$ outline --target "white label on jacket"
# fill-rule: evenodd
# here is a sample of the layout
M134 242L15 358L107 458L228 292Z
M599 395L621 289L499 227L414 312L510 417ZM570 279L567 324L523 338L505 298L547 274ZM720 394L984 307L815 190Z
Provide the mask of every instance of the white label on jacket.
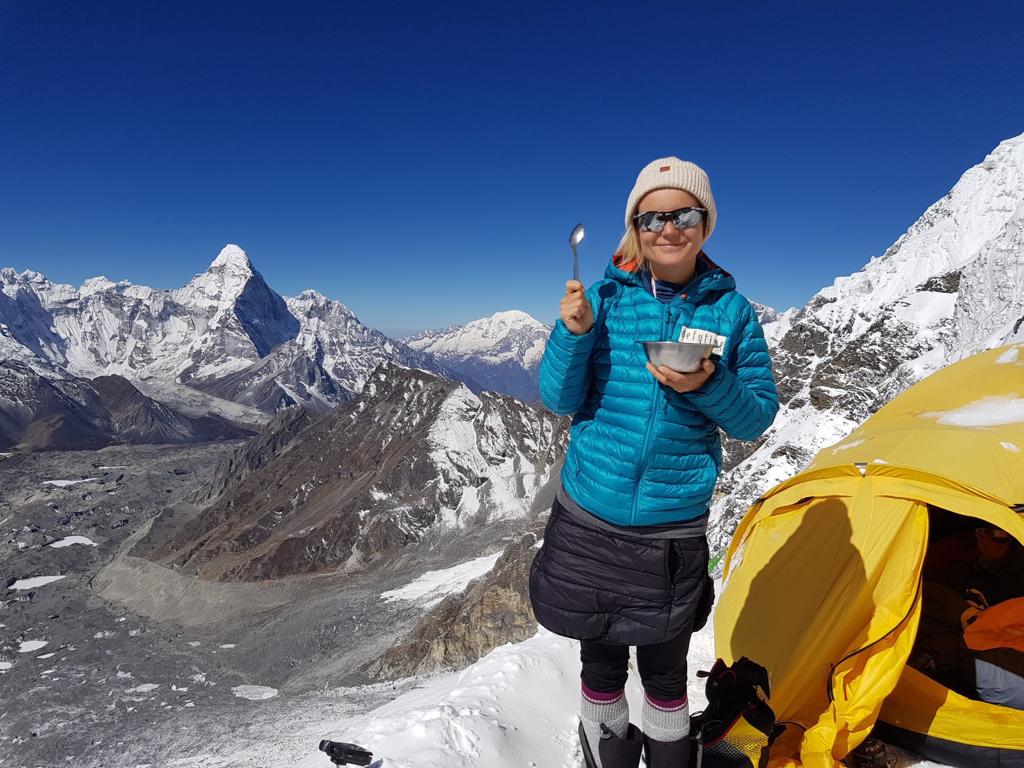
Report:
M684 326L681 330L678 340L679 342L704 344L712 346L712 354L722 355L727 341L727 337L716 334L710 331L694 328L688 328Z

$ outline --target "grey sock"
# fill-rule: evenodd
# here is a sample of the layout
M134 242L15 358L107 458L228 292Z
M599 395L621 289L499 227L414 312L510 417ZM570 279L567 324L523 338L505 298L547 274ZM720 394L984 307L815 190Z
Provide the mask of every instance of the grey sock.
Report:
M602 732L600 726L602 722L613 732L620 737L625 737L629 722L628 704L623 691L611 694L594 692L584 686L581 692L580 716L586 738L598 768L602 768L599 753L599 745Z
M642 715L642 730L645 735L658 741L668 742L680 740L689 734L689 714L688 701L686 697L672 701L662 701L645 694Z

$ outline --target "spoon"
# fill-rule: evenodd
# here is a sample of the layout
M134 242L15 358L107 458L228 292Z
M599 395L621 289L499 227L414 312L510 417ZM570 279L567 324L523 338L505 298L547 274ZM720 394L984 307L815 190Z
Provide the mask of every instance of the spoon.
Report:
M573 279L579 281L579 261L577 251L577 247L584 238L585 235L583 223L579 223L573 229L570 235L569 244L573 254Z

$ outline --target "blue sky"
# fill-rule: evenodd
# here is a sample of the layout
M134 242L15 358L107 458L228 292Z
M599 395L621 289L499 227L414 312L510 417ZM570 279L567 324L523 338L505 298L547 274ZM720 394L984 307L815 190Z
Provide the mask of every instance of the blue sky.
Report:
M624 202L638 170L653 158L673 153L707 168L719 207L719 224L707 247L750 298L779 307L803 304L816 291L879 254L1001 140L1024 132L1024 5L1016 2L912 3L525 3L103 2L0 1L0 265L39 270L53 280L75 284L95 274L166 288L183 285L231 241L241 245L274 289L288 296L310 287L348 304L365 323L393 332L459 323L514 307L551 322L570 269L569 230L579 220L588 228L581 254L585 282L599 279L621 233Z

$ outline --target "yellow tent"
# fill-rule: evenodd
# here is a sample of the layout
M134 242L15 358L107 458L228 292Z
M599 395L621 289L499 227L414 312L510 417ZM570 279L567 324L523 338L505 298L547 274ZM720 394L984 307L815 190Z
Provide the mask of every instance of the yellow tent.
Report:
M903 736L925 754L958 766L1024 766L1024 712L964 698L906 666L919 621L921 570L928 539L928 504L991 522L1024 543L1024 352L1023 343L981 353L946 368L916 384L879 411L843 441L823 450L803 472L769 491L752 506L736 530L724 563L724 585L714 618L717 654L730 663L744 655L766 666L771 677L771 703L779 720L792 723L771 751L771 768L825 768L835 765L867 736L878 720L892 737Z

